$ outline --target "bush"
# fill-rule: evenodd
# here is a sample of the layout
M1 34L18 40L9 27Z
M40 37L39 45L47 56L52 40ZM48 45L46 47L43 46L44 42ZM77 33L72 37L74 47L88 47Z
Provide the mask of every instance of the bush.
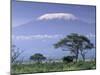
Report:
M63 61L64 63L68 63L73 62L74 56L65 56L67 57L63 57Z

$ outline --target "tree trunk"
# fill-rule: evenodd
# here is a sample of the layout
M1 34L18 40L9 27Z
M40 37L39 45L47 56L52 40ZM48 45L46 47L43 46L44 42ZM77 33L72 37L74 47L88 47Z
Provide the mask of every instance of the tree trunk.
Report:
M81 52L81 55L84 62L85 62L85 54Z
M78 53L76 56L76 63L78 60Z
M78 60L78 55L79 53L77 49L76 56L76 63Z
M83 61L85 62L85 54L82 54Z

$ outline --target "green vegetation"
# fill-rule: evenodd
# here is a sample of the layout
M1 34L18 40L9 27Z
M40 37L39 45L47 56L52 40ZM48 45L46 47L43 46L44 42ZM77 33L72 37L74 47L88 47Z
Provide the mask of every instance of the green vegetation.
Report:
M31 73L37 73L52 72L56 72L60 71L58 72L63 71L78 70L86 70L95 69L96 68L95 63L94 61L89 62L91 61L84 62L82 61L78 61L77 63L73 62L69 63L55 62L49 63L43 63L37 64L39 63L28 64L24 64L12 65L12 74L16 74Z
M93 57L91 60L87 60L86 62L86 53L93 48L95 48L93 44L94 43L90 43L92 42L85 36L74 33L73 33L69 35L68 35L64 38L60 40L55 44L54 45L55 48L60 48L65 51L70 51L70 55L69 56L67 55L62 58L61 61L52 61L52 59L48 61L47 59L48 58L43 55L44 54L38 53L31 55L30 56L29 60L32 62L27 63L23 62L23 59L19 61L18 60L19 56L24 52L18 50L20 49L15 46L12 47L12 59L11 57L12 61L10 62L12 62L11 66L12 72L13 75L27 73L37 73L52 72L68 71L82 70L86 70L95 69L96 67L96 61ZM79 54L82 58L80 61L79 56Z
M47 58L45 57L41 54L39 53L37 53L35 54L31 56L30 55L30 60L32 60L38 63L40 63Z
M62 48L62 50L66 51L67 50L68 52L68 49L71 53L72 54L75 56L76 60L76 62L77 62L79 55L79 53L82 57L83 61L85 61L85 55L87 52L87 51L92 49L93 48L94 48L93 42L92 44L91 42L86 36L80 35L76 33L71 33L73 34L68 35L64 38L60 40L60 41L55 44L54 43L55 48Z

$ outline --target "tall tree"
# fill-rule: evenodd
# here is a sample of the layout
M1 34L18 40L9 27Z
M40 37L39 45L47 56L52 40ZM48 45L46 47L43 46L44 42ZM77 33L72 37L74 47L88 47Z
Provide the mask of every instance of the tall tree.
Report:
M30 60L36 61L37 63L41 63L42 61L46 59L46 57L39 53L37 53L35 54L31 56L30 55Z
M55 44L54 43L55 48L57 48L61 47L63 49L61 50L68 51L69 51L75 55L76 61L77 62L79 55L80 53L84 61L85 59L85 53L86 51L85 50L93 48L93 45L88 38L82 35L80 35L76 33L73 33L67 36L63 39L62 39L58 42Z

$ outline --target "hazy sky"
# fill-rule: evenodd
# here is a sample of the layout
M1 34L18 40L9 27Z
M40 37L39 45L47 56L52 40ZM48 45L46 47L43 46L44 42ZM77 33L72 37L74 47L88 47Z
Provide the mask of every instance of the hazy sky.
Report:
M53 44L57 43L60 39L65 37L67 35L71 33L76 33L87 36L90 38L91 42L93 42L95 45L95 16L96 18L95 13L95 6L85 6L79 5L61 4L57 4L45 3L27 2L17 2L13 1L12 6L12 28L13 44L14 44L22 50L24 50L23 56L27 57L27 58L32 54L37 53L41 53L48 57L56 58L60 58L69 54L69 52L62 51L61 49L55 49L53 45ZM93 56L95 51L95 49L94 49L87 53L89 54L88 57Z

